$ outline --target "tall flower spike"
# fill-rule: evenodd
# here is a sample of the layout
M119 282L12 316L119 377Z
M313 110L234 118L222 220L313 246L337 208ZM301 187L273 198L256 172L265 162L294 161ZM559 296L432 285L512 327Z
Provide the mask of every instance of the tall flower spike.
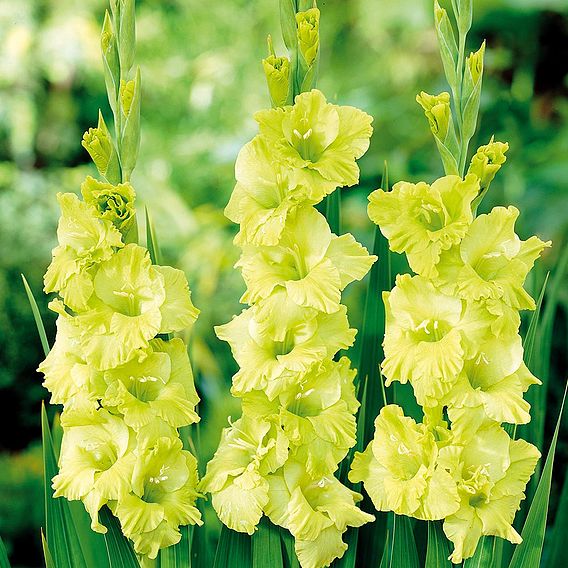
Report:
M478 206L505 159L508 144L493 141L479 148L463 178L469 141L475 130L481 89L485 43L466 59L464 51L465 37L471 25L471 3L452 3L459 34L458 43L447 11L434 2L436 27L444 68L454 101L447 92L435 97L423 92L416 98L426 112L447 175L430 184L398 182L391 191L375 190L369 197L368 214L389 241L390 250L406 255L409 266L417 275L397 275L394 290L383 293L386 317L382 370L387 386L393 381L409 382L425 417L420 425L404 415L397 405L384 406L375 422L375 437L363 453L356 453L349 475L351 482L362 482L377 509L425 520L443 520L443 531L455 547L449 559L457 564L473 556L482 535L494 535L518 544L522 540L511 524L540 455L537 449L523 440L512 440L500 423L524 424L530 421L530 406L523 396L531 385L541 383L524 364L519 310L536 308L534 300L524 288L525 279L543 250L552 244L534 236L522 242L513 229L519 212L515 207L494 207L489 213L476 216Z
M199 312L192 304L185 274L171 267L154 265L146 248L138 245L134 188L128 181L137 157L139 134L140 78L128 79L134 52L134 2L111 2L113 17L106 13L102 42L109 101L115 115L116 145L99 114L99 126L85 134L84 144L104 178L103 182L88 176L81 188L83 200L71 192L57 195L62 212L57 231L59 244L44 278L46 292L57 292L60 296L48 305L58 316L55 346L37 370L45 374L44 385L52 392L51 402L65 405L61 420L63 432L58 474L53 479L54 496L82 501L91 518L91 529L104 533L108 529L99 522L99 510L106 504L120 521L123 533L133 541L136 553L154 560L160 549L181 540L180 525L201 524L200 512L195 506L198 478L195 458L184 448L177 429L199 421L195 408L199 400L195 386L185 343L170 335L193 326Z
M376 259L349 234L334 235L325 218L313 207L339 186L356 184L359 172L355 161L368 149L372 118L357 109L329 104L321 92L314 89L295 96L294 104L256 113L260 133L240 150L235 167L237 183L224 214L241 226L234 242L243 249L238 264L248 288L240 299L251 307L215 330L219 338L227 341L240 368L233 377L232 394L242 399L242 416L223 431L219 447L209 464L200 488L212 494L212 503L221 521L232 530L253 534L263 514L295 536L295 550L302 568L320 568L341 557L347 548L341 537L348 527L357 527L374 518L355 507L361 496L342 485L333 475L355 441L357 401L353 385L354 373L346 356L335 362L337 352L352 345L356 331L349 328L346 308L341 303L341 292L350 282L362 279ZM315 8L296 15L287 13L285 4L283 28L286 46L293 50L289 86L292 93L312 82L317 64L319 11ZM289 60L276 57L271 49L271 56L263 62L274 107L284 102L283 76Z

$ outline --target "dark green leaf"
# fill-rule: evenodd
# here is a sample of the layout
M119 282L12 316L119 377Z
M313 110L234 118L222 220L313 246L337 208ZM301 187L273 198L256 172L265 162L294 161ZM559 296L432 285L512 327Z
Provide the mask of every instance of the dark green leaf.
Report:
M494 559L496 541L496 537L484 536L480 539L474 554L471 558L464 560L463 568L497 568L501 565Z
M414 536L410 519L405 516L392 515L392 525L389 534L381 562L380 568L419 568L419 561Z
M283 562L281 540L279 527L272 524L267 517L263 517L260 522L257 530L252 537L252 568L283 568Z
M0 538L0 568L11 568L6 549L3 541L1 537Z
M564 549L566 536L568 533L568 475L565 476L562 492L557 509L549 552L549 556L546 565L549 568L554 568L562 565L565 558L566 551Z
M295 551L295 544L294 539L290 532L285 529L280 527L280 534L282 545L282 549L284 564L284 568L300 568Z
M538 567L540 563L544 540L548 510L554 458L563 412L566 394L565 390L556 426L544 467L521 534L523 541L515 549L509 568L521 568Z
M50 349L42 318L37 304L33 294L25 276L21 274L24 286L32 311L37 330L41 341L45 356L49 353Z
M542 304L548 281L550 273L547 273L536 304L536 308L533 313L530 321L528 329L523 342L525 363L529 368L532 367L532 362L535 352L534 348Z
M114 516L108 508L104 505L99 514L100 522L107 528L107 532L104 536L109 560L111 568L139 568L139 564L135 553L129 540L122 533L118 519Z
M46 525L46 540L53 555L56 566L70 568L86 568L86 564L69 507L69 503L63 498L54 498L50 480L58 473L57 457L54 448L50 429L44 406L42 402L41 416L44 470Z
M157 561L157 568L191 568L192 564L192 536L190 526L181 526L180 531L182 536L180 542L173 546L162 549L159 554Z
M213 568L245 568L251 565L252 560L251 555L251 537L247 534L237 532L229 529L223 524L217 548Z
M452 568L452 564L448 559L450 552L450 544L442 529L442 523L439 521L428 521L428 542L426 555L425 568Z
M326 211L325 215L332 232L339 235L341 230L341 196L340 189L337 189L326 197Z

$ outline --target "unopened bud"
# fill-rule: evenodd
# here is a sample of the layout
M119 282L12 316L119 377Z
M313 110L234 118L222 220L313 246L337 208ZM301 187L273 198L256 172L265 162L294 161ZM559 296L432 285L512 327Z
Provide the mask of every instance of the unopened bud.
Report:
M313 8L296 14L297 30L297 34L300 51L308 67L312 65L317 55L319 47L319 22L320 12L318 8Z
M472 173L479 178L481 190L487 188L506 159L505 153L509 150L509 143L495 142L492 139L489 144L479 147L476 153L473 157L469 166L468 173Z
M110 168L112 162L116 159L115 152L110 134L101 114L99 110L99 115L98 126L90 129L84 133L81 144L86 149L101 175L106 176Z
M262 63L272 103L276 107L283 106L287 103L290 79L290 61L285 57L280 57L270 54L267 58L263 59Z
M448 92L444 92L438 95L431 95L423 91L415 98L423 109L429 122L430 128L433 134L443 142L446 138L451 118L450 101L450 96Z

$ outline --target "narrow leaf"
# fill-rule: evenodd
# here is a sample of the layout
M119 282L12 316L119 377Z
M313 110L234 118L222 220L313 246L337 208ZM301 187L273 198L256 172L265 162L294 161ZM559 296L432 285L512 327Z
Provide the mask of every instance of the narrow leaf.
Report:
M3 541L1 537L0 538L0 568L11 568L6 549Z
M284 568L300 568L300 566L295 552L294 539L288 530L280 527L280 534L282 545L282 549L284 564Z
M42 529L41 534L42 545L43 551L46 568L57 568L54 561L43 531Z
M32 311L38 333L41 341L45 356L47 356L50 350L49 344L45 330L44 324L37 304L33 294L25 276L21 274L24 286Z
M463 568L497 568L501 565L495 562L494 557L494 550L496 537L484 536L480 540L473 556L464 561Z
M153 264L156 265L160 264L160 258L158 246L156 239L155 233L151 219L147 207L145 207L146 234L146 245L150 255Z
M541 558L545 533L555 452L561 423L566 395L565 389L557 422L544 467L521 534L523 542L516 547L509 568L518 568L539 567Z
M46 539L50 549L54 555L56 566L70 568L86 568L86 564L70 510L68 502L63 498L54 498L50 480L58 473L57 458L54 448L53 441L44 405L42 401L41 415L44 471L46 522Z
M180 527L181 539L176 545L165 548L160 551L157 562L157 568L191 568L192 564L192 557L191 553L192 549L192 537L190 528L188 525Z
M279 528L272 524L267 517L263 517L260 522L257 530L252 537L252 568L283 568L283 562L281 540Z
M410 519L404 516L393 515L392 529L390 538L387 542L381 563L379 568L419 568L419 561L413 532Z
M229 529L223 524L217 548L213 568L244 568L250 566L252 561L251 556L251 537L247 534L237 532Z
M341 194L339 188L326 197L326 210L325 215L332 232L339 236L341 229Z
M561 497L558 504L550 548L548 561L546 565L549 568L553 568L557 566L561 566L565 558L566 551L564 549L566 536L568 533L568 475L565 476Z
M426 555L425 568L451 568L452 565L448 558L450 554L450 547L449 542L443 531L441 522L437 521L428 521L428 542Z
M111 568L139 568L139 564L135 553L129 540L123 534L117 519L105 505L99 512L100 522L107 528L107 532L104 536L109 560Z

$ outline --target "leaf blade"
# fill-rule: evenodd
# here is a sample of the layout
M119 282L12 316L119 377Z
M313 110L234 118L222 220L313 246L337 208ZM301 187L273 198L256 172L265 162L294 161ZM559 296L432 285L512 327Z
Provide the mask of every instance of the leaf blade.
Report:
M539 566L542 554L547 519L554 458L566 397L566 389L565 389L557 422L544 467L521 534L523 541L515 549L508 568L524 568L530 566Z
M49 344L40 311L34 296L26 278L25 278L24 274L21 274L22 281L30 304L36 326L45 356L47 356L50 350Z

